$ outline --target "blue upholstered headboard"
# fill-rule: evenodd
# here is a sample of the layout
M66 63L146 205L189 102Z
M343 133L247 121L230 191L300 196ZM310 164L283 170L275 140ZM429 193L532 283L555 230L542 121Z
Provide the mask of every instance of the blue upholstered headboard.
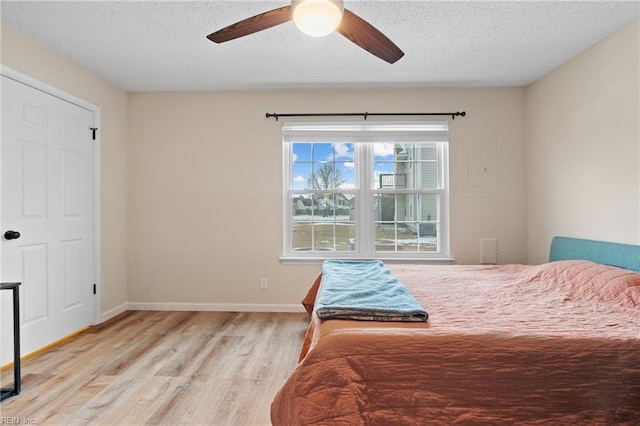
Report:
M615 266L631 270L640 272L640 246L591 240L563 237L554 237L551 244L549 261L568 260L588 260L597 263Z

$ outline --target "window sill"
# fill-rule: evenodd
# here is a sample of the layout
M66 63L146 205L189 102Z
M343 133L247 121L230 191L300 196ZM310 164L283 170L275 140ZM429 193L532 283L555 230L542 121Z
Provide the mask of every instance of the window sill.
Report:
M423 257L419 258L403 257L386 257L382 256L373 258L341 257L302 257L282 256L279 261L283 264L321 264L326 260L331 259L354 260L369 260L374 259L381 260L385 263L390 264L406 264L410 263L440 265L450 265L455 263L455 258L446 257L438 258L427 258Z

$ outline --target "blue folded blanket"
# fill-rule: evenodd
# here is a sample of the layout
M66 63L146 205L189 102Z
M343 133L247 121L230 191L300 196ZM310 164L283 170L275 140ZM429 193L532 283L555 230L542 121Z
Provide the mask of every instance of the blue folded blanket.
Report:
M428 314L412 296L405 287L379 260L364 261L326 260L323 265L322 278L316 304L316 313L320 319L348 319L390 321L424 321L428 320Z

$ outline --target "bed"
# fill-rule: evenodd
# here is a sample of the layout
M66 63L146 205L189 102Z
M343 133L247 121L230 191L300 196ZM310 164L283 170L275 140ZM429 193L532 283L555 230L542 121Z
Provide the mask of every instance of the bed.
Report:
M320 320L316 314L316 297L322 290L322 274L315 280L303 302L311 317L298 364L271 403L271 418L274 425L284 425L527 424L640 424L640 253L640 246L559 237L552 241L549 263L541 265L459 265L441 266L394 264L386 266L428 313L427 322L364 321L337 319Z

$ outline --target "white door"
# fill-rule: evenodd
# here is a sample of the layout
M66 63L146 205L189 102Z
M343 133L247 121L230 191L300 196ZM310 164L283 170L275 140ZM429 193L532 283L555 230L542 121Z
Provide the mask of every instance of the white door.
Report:
M24 356L93 323L95 318L93 236L93 158L92 137L93 113L83 108L6 77L2 75L1 186L2 191L0 232L2 264L0 271L2 282L20 281L21 352ZM11 337L11 291L2 291L2 339L0 366L12 361L13 349ZM19 232L19 238L11 238L7 231Z

